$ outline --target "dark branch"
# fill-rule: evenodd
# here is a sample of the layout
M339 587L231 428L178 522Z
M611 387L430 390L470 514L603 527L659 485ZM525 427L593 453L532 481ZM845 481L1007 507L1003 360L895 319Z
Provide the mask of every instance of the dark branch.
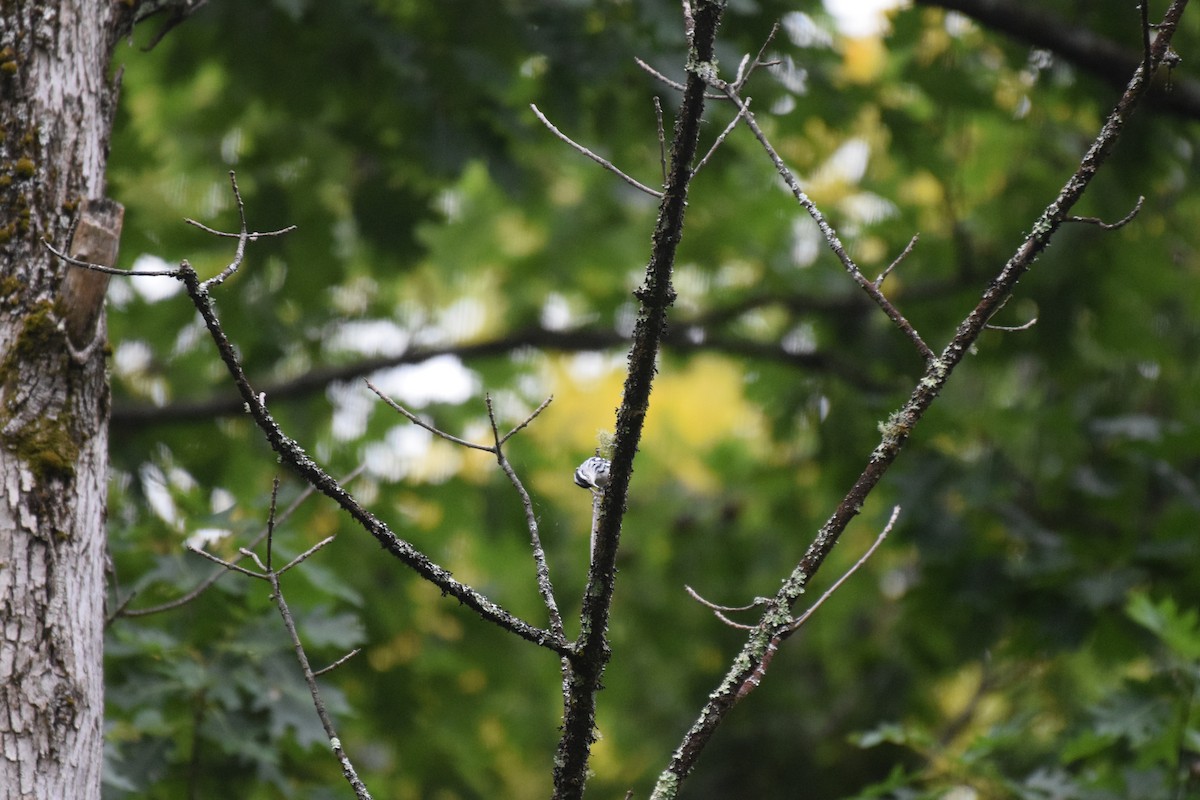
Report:
M398 356L362 359L349 364L313 369L293 379L263 386L262 391L275 402L298 400L321 394L333 383L357 380L378 371L404 365L421 363L437 356L452 355L464 360L503 357L527 347L556 352L592 352L628 346L630 340L611 330L552 331L540 328L529 328L494 340L462 345L413 349ZM811 371L834 374L856 385L869 389L880 389L879 385L855 364L818 353L789 353L775 343L758 342L710 332L700 323L679 322L664 336L663 343L677 353L708 351L789 364ZM240 395L230 394L199 400L178 402L162 406L115 404L110 423L113 430L143 429L147 426L186 423L245 413ZM777 297L755 296L728 310L723 309L712 316L712 323L722 323L759 306L788 302ZM870 306L852 303L831 304L830 308L855 309ZM699 340L689 337L689 330L703 330L703 337ZM800 310L808 306L799 302Z
M671 281L677 246L682 237L687 195L700 135L706 85L700 72L713 69L715 37L725 5L718 0L694 0L684 5L689 44L687 83L676 119L667 179L652 240L652 249L643 284L635 293L641 305L628 358L629 370L617 416L610 475L601 503L595 544L581 615L581 635L570 658L569 675L565 685L563 730L555 760L554 797L563 800L575 800L583 795L595 722L596 699L610 654L606 634L615 581L615 562L635 455L640 441L658 356L666 327L667 311L676 297Z
M1113 41L1056 14L1042 10L1033 2L1018 3L1013 0L915 0L916 4L943 8L964 14L989 29L1053 52L1057 56L1114 87L1124 90L1131 72L1145 61L1143 35L1138 36L1136 49ZM1154 107L1189 119L1200 119L1200 80L1175 78L1170 91L1154 90L1149 92L1148 100Z
M185 260L180 267L181 278L188 294L208 329L212 339L238 390L246 409L280 459L302 479L336 502L388 552L444 593L454 597L481 617L527 640L565 656L571 649L570 644L547 630L538 628L516 617L469 586L454 579L447 571L393 532L386 524L364 508L331 476L313 461L296 441L286 436L267 410L264 393L256 392L251 386L232 344L222 329L209 292L190 265Z

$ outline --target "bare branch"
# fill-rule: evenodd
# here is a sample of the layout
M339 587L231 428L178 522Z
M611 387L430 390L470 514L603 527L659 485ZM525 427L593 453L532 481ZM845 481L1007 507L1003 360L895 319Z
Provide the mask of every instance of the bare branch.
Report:
M440 430L425 422L417 416L387 396L370 381L366 380L366 384L381 400L415 424L441 438L464 447L489 452L495 452L492 447L481 445L467 441Z
M661 199L664 193L653 189L638 181L621 170L609 161L600 156L566 136L546 118L536 105L531 103L530 107L539 120L558 138L579 152L615 174L627 183L637 189L656 198Z
M693 172L693 176L703 168L743 117L749 107L751 100L750 98L746 98L745 104L716 139L709 150L705 155L697 164Z
M495 454L498 464L516 490L521 501L530 538L538 588L548 612L550 629L555 635L565 639L565 630L557 602L544 549L540 539L539 526L530 496L503 452L502 446L507 439L528 424L548 406L552 398L545 401L519 425L502 438L499 433L491 397L487 395L485 401L495 444L491 451ZM564 660L564 676L569 664Z
M766 152L795 198L817 224L829 247L855 282L875 301L899 329L907 335L927 363L936 359L936 355L907 320L882 293L877 285L868 280L847 253L837 234L821 212L800 186L798 181L771 144L742 99L738 95L734 87L713 75L708 75L708 83L722 91L738 107L742 117Z
M338 668L352 658L358 655L362 650L362 648L355 648L334 662L323 668L313 672L314 677L319 677L332 671Z
M253 389L242 367L238 355L222 328L206 284L202 283L188 262L181 263L181 276L188 294L204 322L216 347L240 394L248 412L282 462L341 507L388 552L425 579L472 610L481 617L527 640L552 650L564 656L573 649L562 637L531 625L501 607L470 586L456 580L444 569L395 533L375 515L368 511L306 453L296 441L286 436L267 410L264 396Z
M594 732L597 696L610 653L606 637L616 577L616 560L623 517L627 506L634 459L642 434L657 362L667 323L667 311L676 298L671 279L683 227L693 163L697 153L704 108L705 83L699 72L714 60L714 41L725 4L701 1L691 10L687 83L676 119L668 175L652 239L651 253L642 284L635 292L640 308L628 357L629 367L616 420L609 481L602 496L595 526L595 541L581 613L581 634L570 657L571 669L564 683L564 716L561 737L554 761L554 797L575 800L583 795Z
M1126 216L1114 223L1105 223L1100 218L1092 217L1068 216L1065 221L1070 222L1083 223L1096 225L1105 230L1116 230L1126 225L1132 221L1140 211L1145 201L1145 196L1139 196L1134 207Z
M919 238L919 234L915 234L903 250L875 280L874 284L877 289L881 287L883 283L893 270L912 252Z
M220 237L236 238L238 242L234 258L220 273L202 282L202 288L206 291L221 284L239 268L244 258L246 243L256 241L259 237L276 236L285 234L296 229L295 225L269 232L248 232L244 203L236 179L236 171L230 170L229 177L239 214L240 228L239 233L230 233L218 231L191 219L185 219L185 222L213 235Z
M93 263L77 259L67 255L54 247L50 242L43 240L43 245L55 256L64 262L72 266L100 273L125 277L164 277L179 278L179 270L132 271Z
M1046 248L1113 149L1139 100L1149 88L1150 80L1165 58L1187 0L1173 0L1158 28L1149 64L1140 65L1077 169L1033 225L1030 233L989 285L975 308L966 316L939 357L929 362L905 405L881 425L882 438L860 474L790 574L716 688L660 776L651 800L673 799L715 731L737 701L749 678L765 667L792 624L787 615L850 523L906 444L914 428L943 389L953 371L985 329L989 319L1008 298L1018 282Z
M553 396L550 396L544 401L520 423L497 440L496 445L497 449L517 433L526 427L538 416L546 409L553 400ZM489 416L492 420L494 429L495 420L492 416L490 398L488 398L488 402Z
M314 707L324 729L331 747L342 769L343 775L359 800L371 800L371 796L366 786L359 777L352 763L342 747L331 718L326 709L316 680L317 676L312 669L292 615L284 597L278 572L270 571L266 576L272 587L272 596L279 610L310 692ZM351 656L346 656L325 670L331 669Z
M312 669L292 615L284 597L280 581L280 574L301 562L333 540L332 535L294 559L281 570L274 570L271 566L273 547L273 536L277 522L276 503L280 479L274 478L267 524L267 566L263 565L257 554L245 548L240 548L240 552L264 569L263 573L256 573L219 558L191 545L187 548L226 568L271 583L272 597L279 610L310 692L315 709L343 771L344 776L360 800L370 800L371 796L342 748L331 719L326 710L316 680L317 674ZM326 672L336 667L359 651L355 650L321 672ZM193 274L189 283L189 292L199 283Z

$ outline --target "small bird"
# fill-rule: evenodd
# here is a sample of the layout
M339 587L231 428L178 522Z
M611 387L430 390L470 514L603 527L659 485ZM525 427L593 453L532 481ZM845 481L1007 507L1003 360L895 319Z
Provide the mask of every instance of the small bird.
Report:
M602 493L609 482L610 460L598 456L594 456L585 460L576 470L574 474L574 482L582 488L586 488L598 493Z

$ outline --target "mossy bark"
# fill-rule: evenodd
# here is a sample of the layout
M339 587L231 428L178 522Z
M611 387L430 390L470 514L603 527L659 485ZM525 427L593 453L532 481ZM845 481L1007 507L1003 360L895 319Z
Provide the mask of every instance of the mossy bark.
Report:
M43 239L65 247L80 199L102 197L115 90L109 78L110 55L131 9L99 0L65 0L59 3L3 2L0 6L0 610L0 784L0 798L100 798L102 765L104 580L108 394L102 346L82 357L70 347L62 322L61 287L67 267L46 250Z

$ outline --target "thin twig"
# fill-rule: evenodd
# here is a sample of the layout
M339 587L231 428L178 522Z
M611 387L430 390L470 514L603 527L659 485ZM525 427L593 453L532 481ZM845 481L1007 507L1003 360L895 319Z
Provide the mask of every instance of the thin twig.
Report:
M874 284L877 289L881 287L883 283L890 274L913 250L919 238L919 234L914 234L907 245L903 250L875 280Z
M697 164L693 171L693 176L702 169L736 126L748 109L751 101L751 98L746 98L744 109L740 109L731 121L713 143L709 150L705 155Z
M640 58L634 57L635 63L644 71L669 87L681 93L685 91L685 84L681 83L670 78L656 69ZM724 94L710 93L705 93L703 98L713 100L723 100L727 99Z
M484 619L529 641L564 655L571 651L571 645L561 636L529 624L504 609L470 586L454 579L451 574L408 542L397 536L384 522L367 510L305 452L296 441L285 435L265 406L265 398L252 388L235 349L223 330L209 292L186 260L181 263L181 277L189 297L199 313L250 415L282 462L349 513L362 528L376 539L386 551L447 594L452 596Z
M731 85L713 75L707 75L707 79L710 85L722 91L742 112L743 118L768 155L795 198L817 224L828 245L851 277L880 307L900 330L908 336L927 363L935 360L937 356L908 321L884 295L876 285L864 276L855 262L851 259L837 234L821 212L800 186L795 176L786 165L757 123L753 114Z
M758 597L751 603L741 606L726 606L713 603L702 596L690 586L684 585L685 590L693 599L712 610L732 613L749 611L759 607L770 601L766 598Z
M332 535L317 543L294 558L284 566L275 571L277 574L282 575L334 541L336 537Z
M261 579L265 579L265 575L242 567L232 562L227 561L196 546L188 543L185 547L189 551L197 554L223 567L228 570L235 571L254 578Z
M1020 332L1032 329L1038 321L1037 316L1018 326L1006 326L989 323L984 327L990 330L1002 332Z
M279 571L269 569L265 576L272 588L272 596L280 613L292 644L293 649L308 686L315 710L326 734L331 747L342 769L343 775L359 800L371 800L371 796L366 786L359 777L349 757L343 749L332 720L325 707L319 687L293 617L287 604L282 590ZM274 494L267 528L273 532L268 536L267 553L271 554L275 517ZM330 537L293 561L288 568L334 538Z
M221 284L237 270L243 262L246 244L262 237L283 235L296 229L295 225L274 231L249 233L247 225L244 202L237 184L235 171L231 170L229 176L239 215L240 228L238 234L219 231L191 219L185 219L185 222L215 236L234 238L238 240L234 258L220 273L202 282L202 288L206 291Z
M775 22L756 55L746 69L746 58L740 63L734 83L735 92L740 92L758 66L769 66L778 62L765 62L761 59L779 31L779 23Z
M544 401L520 423L497 440L496 447L498 448L508 441L514 435L526 427L548 407L553 400L552 394ZM489 404L489 414L490 412L490 402Z
M137 617L150 615L176 609L193 601L206 591L229 571L223 567L215 570L195 587L177 599L150 607L138 609L125 608L137 593L133 593L109 616L106 625L119 617ZM316 492L315 487L305 484L304 488L295 500L285 509L277 515L277 522L282 523L291 517L299 508L301 504ZM365 470L365 464L361 464L340 480L344 484L352 482ZM258 535L246 546L253 549L268 535L269 529L265 526ZM236 564L242 556L231 562Z
M647 186L624 172L606 159L573 140L560 131L535 105L531 103L530 107L539 120L558 138L579 152L615 174L627 183L637 189L656 198L662 199L663 193Z
M555 596L547 559L540 538L539 527L530 496L503 452L503 442L526 425L550 403L552 398L547 398L523 423L503 437L499 434L491 395L486 395L485 402L495 444L491 451L495 454L498 464L516 490L521 501L530 538L538 590L547 609L550 629L555 635L565 639L565 629ZM563 665L564 672L570 667L564 658Z
M1096 225L1105 230L1116 230L1126 225L1132 221L1140 211L1145 201L1144 195L1139 197L1134 207L1126 216L1114 223L1106 223L1100 219L1095 217L1068 216L1065 221L1070 222L1083 223Z
M404 416L416 425L429 431L435 435L446 440L467 448L479 450L486 452L495 452L491 446L480 445L460 438L445 432L423 421L417 416L390 398L379 389L369 380L365 380L366 385L390 407Z
M50 242L43 240L43 245L55 256L69 265L105 274L126 277L166 277L179 278L179 270L132 271L93 263L74 258L55 248Z
M730 627L743 630L752 630L755 626L737 622L726 616L727 612L747 611L754 608L757 602L741 607L728 607L715 604L704 598L690 586L685 585L686 592L695 600L710 609L719 620ZM758 600L765 600L765 598L758 598Z
M788 632L795 632L869 559L879 547L892 530L900 514L901 507L897 504L893 509L888 521L869 548L863 554L848 570L823 593L819 599L791 624Z
M345 663L362 652L362 648L355 648L332 663L322 669L316 670L312 673L316 678L333 671Z

